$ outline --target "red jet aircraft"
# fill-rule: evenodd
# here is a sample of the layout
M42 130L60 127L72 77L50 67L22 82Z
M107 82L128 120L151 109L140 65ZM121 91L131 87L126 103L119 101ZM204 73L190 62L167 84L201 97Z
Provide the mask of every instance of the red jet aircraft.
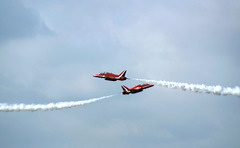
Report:
M127 93L127 95L131 93L133 94L143 91L143 89L145 89L155 86L151 84L144 84L140 85L142 84L135 86L132 88L127 88L126 86L122 85L122 89L125 90L121 93L124 95L126 95Z
M94 75L93 76L93 77L104 78L105 80L114 81L118 81L116 80L123 81L127 79L125 76L126 72L126 70L125 70L123 71L118 75L110 73L106 72L108 73L102 73Z

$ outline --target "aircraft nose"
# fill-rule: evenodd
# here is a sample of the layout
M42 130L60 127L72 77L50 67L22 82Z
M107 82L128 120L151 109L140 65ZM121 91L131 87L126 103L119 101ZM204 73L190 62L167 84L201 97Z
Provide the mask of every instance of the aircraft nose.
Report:
M92 76L94 77L98 77L98 75L96 74L94 75Z

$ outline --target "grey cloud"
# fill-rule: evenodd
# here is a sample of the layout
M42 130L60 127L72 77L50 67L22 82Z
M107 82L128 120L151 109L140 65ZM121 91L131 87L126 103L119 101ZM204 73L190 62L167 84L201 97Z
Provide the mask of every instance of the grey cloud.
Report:
M2 43L10 40L24 38L28 38L33 37L38 34L51 34L52 32L46 25L42 19L40 17L37 12L29 8L26 8L21 1L17 0L3 0L2 2L1 0L0 11L0 33L1 31L0 38L0 43Z

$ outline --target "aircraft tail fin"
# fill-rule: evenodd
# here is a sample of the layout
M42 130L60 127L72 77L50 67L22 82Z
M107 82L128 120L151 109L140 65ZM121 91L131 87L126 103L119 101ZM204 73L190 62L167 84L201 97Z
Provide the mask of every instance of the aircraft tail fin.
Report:
M125 75L127 71L128 70L125 70L121 72L118 76L119 77L123 77L121 76L125 77Z
M127 86L122 85L121 88L122 86L123 91L129 93L130 92L129 88L125 87Z

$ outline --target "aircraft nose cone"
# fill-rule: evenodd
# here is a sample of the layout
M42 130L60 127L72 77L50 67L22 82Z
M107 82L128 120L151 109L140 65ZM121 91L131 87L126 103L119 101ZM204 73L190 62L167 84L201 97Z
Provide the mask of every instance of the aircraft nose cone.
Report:
M92 76L94 77L98 77L98 75L96 74L94 75Z

